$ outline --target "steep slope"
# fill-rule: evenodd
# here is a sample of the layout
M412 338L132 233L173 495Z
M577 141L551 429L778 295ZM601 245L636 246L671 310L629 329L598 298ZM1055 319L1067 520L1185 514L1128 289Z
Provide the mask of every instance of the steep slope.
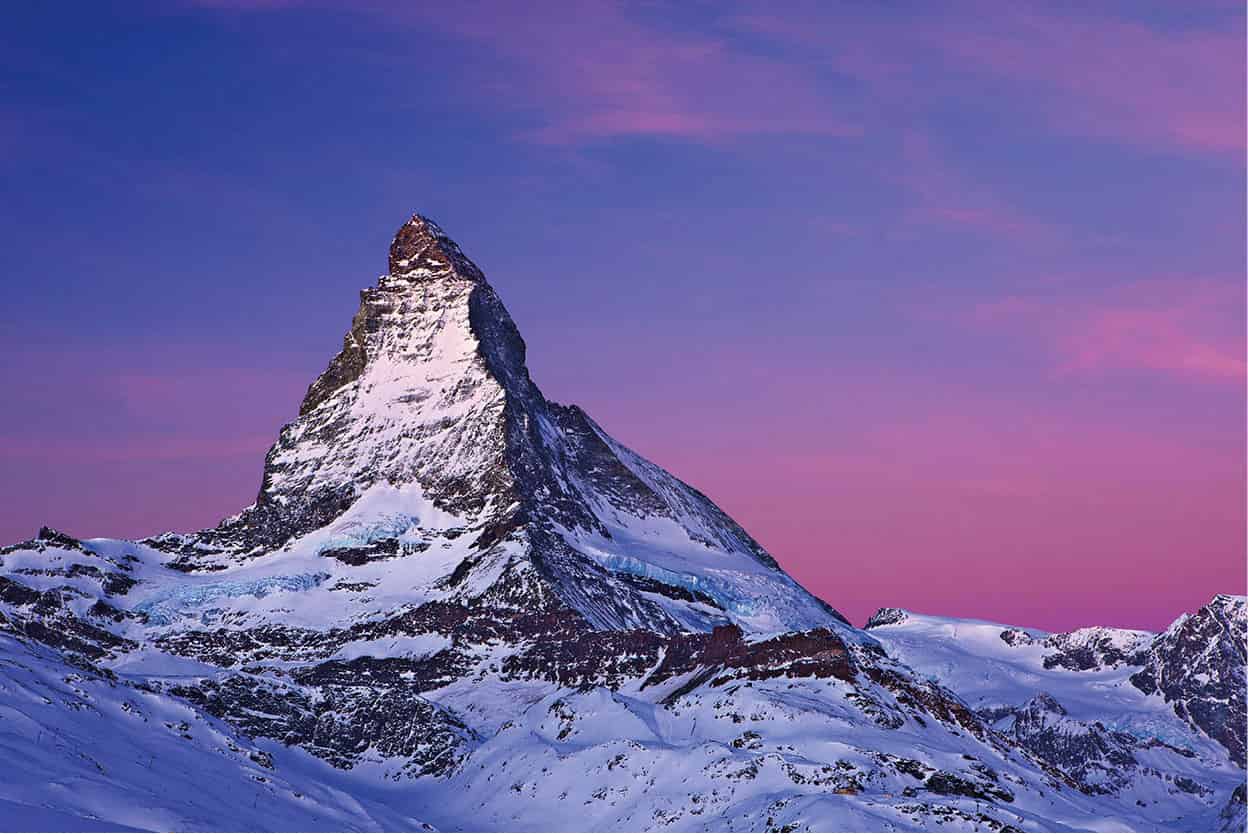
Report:
M1131 676L1131 682L1144 693L1159 693L1179 716L1223 745L1242 768L1246 765L1245 748L1248 731L1248 682L1244 671L1248 661L1248 597L1219 595L1193 615L1183 615L1151 643L1141 658L1144 669Z

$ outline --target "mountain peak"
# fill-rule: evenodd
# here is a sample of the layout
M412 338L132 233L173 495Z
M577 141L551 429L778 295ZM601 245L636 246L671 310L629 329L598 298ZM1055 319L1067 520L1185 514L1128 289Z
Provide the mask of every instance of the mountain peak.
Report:
M296 420L285 426L266 457L262 484L255 504L194 540L202 546L185 565L191 570L223 569L277 551L355 562L410 558L412 571L427 573L417 589L422 598L466 602L486 597L534 612L561 605L597 628L662 632L703 631L730 624L755 632L846 627L845 619L790 578L764 549L707 497L615 441L583 411L547 401L529 375L521 333L483 274L437 224L418 213L399 227L390 250L390 272L364 291L341 350L307 391Z
M397 230L390 247L388 266L390 276L414 278L434 277L454 272L465 278L481 281L485 279L480 269L465 256L456 243L432 219L416 213Z

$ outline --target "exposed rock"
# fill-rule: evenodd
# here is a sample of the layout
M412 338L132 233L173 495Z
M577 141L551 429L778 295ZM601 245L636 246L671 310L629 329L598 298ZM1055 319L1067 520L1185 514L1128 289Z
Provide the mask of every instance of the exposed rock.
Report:
M1044 640L1044 645L1054 651L1043 658L1045 669L1058 667L1079 671L1083 671L1121 665L1142 665L1145 650L1154 637L1146 632L1104 628L1086 628L1067 633L1052 635Z
M1129 734L1109 731L1099 723L1088 724L1071 719L1062 705L1048 693L1040 693L1021 707L986 710L980 714L1042 760L1059 768L1077 781L1084 790L1094 793L1111 793L1129 784L1139 766L1133 751L1143 746Z
M888 625L892 625L901 623L905 621L908 615L905 609L884 607L877 610L869 619L863 628L870 629Z
M1248 687L1244 669L1248 661L1248 599L1220 594L1193 615L1184 615L1148 647L1142 659L1144 668L1131 677L1131 683L1146 693L1159 693L1173 708L1176 714L1221 743L1241 767L1245 767L1246 725Z

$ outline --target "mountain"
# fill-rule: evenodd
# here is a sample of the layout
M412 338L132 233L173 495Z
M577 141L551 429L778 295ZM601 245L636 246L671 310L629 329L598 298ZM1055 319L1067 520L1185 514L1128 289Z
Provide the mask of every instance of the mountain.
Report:
M978 716L1032 754L1074 778L1085 792L1129 799L1145 807L1162 806L1174 817L1160 820L1177 829L1182 818L1192 821L1221 801L1233 812L1242 806L1244 776L1245 702L1246 598L1219 595L1192 615L1183 615L1163 634L1112 628L1089 628L1058 634L972 620L928 616L897 609L880 609L865 626L892 656L961 695ZM1211 818L1204 825L1209 831L1217 827Z
M433 222L416 215L399 229L390 248L387 274L366 290L342 346L268 452L256 502L212 529L136 540L82 539L49 528L0 554L0 765L0 806L17 825L49 829L275 830L514 829L689 830L1200 828L1241 819L1243 763L1234 710L1242 711L1244 606L1233 598L1208 617L1200 611L1161 636L1101 629L1061 635L882 611L861 631L794 581L758 543L701 493L615 441L580 408L548 402L529 376L521 334L480 269Z
M427 600L462 600L484 596L531 611L567 608L600 629L642 628L664 634L731 624L751 630L776 631L839 626L845 620L794 582L752 538L706 497L613 440L580 408L547 402L525 368L525 342L485 276L434 223L417 215L401 227L389 251L389 273L364 292L342 350L310 387L295 421L285 427L266 457L262 486L255 504L211 531L152 540L151 546L181 555L177 566L193 573L246 565L271 552L326 554L345 564L383 561L414 549L422 554L420 576L403 575L403 593L411 593L413 580Z
M1131 683L1143 692L1160 694L1179 716L1223 745L1241 768L1245 766L1246 729L1246 675L1248 636L1248 598L1220 595L1193 615L1181 617L1147 647L1141 659L1144 668L1131 676Z

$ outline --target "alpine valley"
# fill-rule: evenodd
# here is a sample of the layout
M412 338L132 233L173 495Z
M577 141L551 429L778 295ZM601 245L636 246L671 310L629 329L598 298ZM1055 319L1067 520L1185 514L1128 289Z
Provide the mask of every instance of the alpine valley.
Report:
M49 528L0 552L0 823L7 830L952 830L1245 830L1246 599L1219 595L1160 634L1100 627L1060 634L883 608L860 630L793 580L757 542L701 493L619 444L580 408L548 402L528 374L522 336L479 268L432 222L418 215L402 225L390 248L388 272L364 292L340 352L316 380L268 453L256 502L212 529L133 541L76 538Z

